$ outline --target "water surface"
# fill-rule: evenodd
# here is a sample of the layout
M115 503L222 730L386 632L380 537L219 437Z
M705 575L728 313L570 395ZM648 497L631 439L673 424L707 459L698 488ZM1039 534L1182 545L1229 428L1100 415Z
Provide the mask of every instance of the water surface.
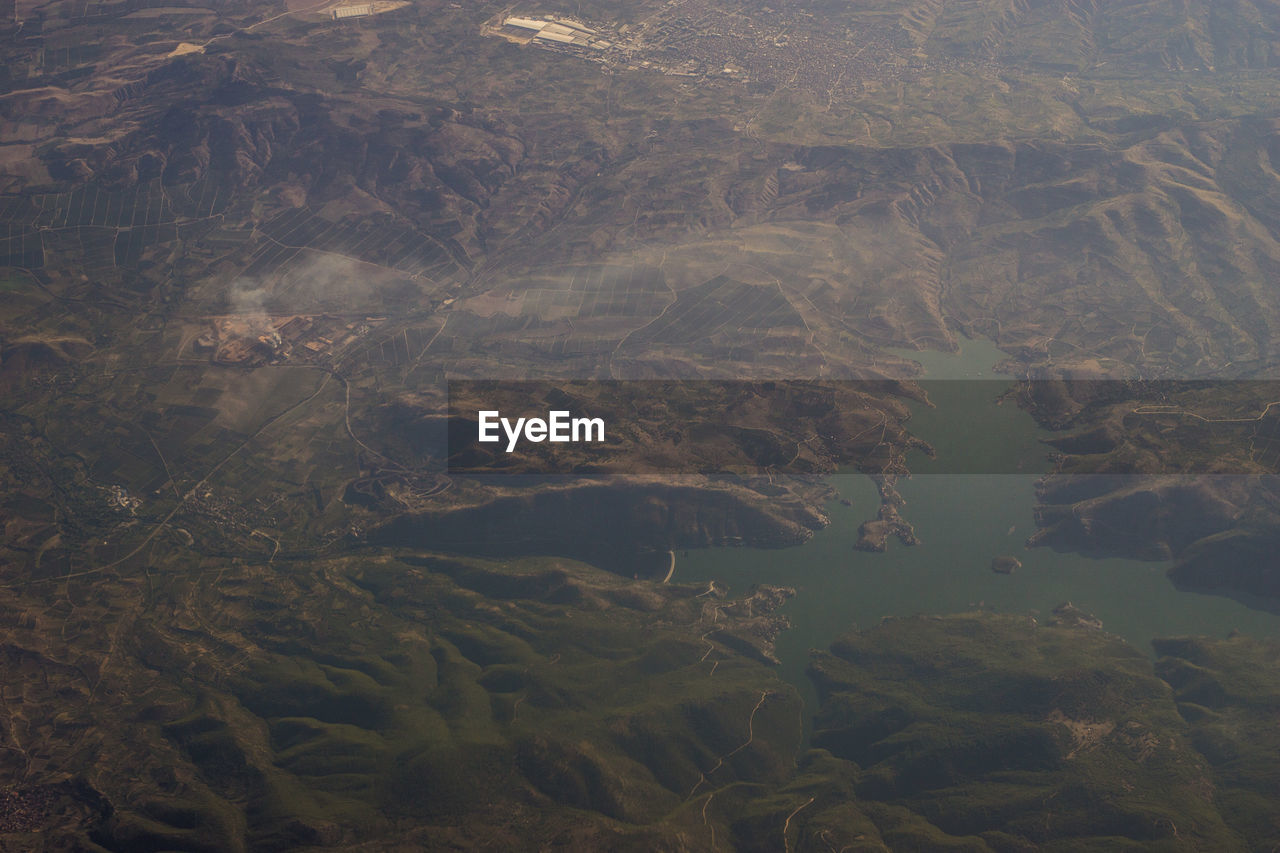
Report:
M1251 609L1229 598L1177 591L1165 575L1168 563L1092 558L1023 545L1033 531L1034 482L1049 467L1048 448L1039 441L1048 434L1012 402L997 403L1000 387L986 381L929 382L929 396L936 407L914 406L910 430L936 447L936 463L917 453L908 460L913 476L897 485L921 544L909 548L892 540L885 554L854 551L859 524L877 514L879 500L875 487L865 475L837 474L828 480L852 506L833 501L827 508L832 523L801 547L779 550L720 548L691 551L678 557L673 579L686 582L716 580L739 592L756 583L794 586L798 594L783 610L794 626L777 640L783 676L800 687L807 703L815 697L804 673L810 648L822 648L851 628L872 626L885 617L962 612L977 609L1030 614L1046 620L1055 606L1067 601L1103 620L1105 628L1145 651L1154 637L1190 634L1224 636L1233 630L1257 636L1280 637L1280 616ZM992 365L1006 357L988 341L965 341L961 354L905 353L925 365L928 379L998 379ZM993 557L1015 555L1024 565L1011 576L991 571ZM965 470L1017 471L1021 473L929 474L929 469L954 470L957 457L966 459Z

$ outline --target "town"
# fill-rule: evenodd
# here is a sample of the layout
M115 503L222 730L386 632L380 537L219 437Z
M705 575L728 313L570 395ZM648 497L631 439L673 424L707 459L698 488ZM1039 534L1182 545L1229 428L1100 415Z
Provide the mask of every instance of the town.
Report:
M794 8L776 10L765 5L756 14L726 9L701 0L675 0L639 23L615 26L607 22L585 22L561 16L503 13L485 22L481 33L602 64L606 71L645 70L691 78L736 80L768 92L786 87L836 102L861 95L867 84L905 81L930 72L975 72L999 70L998 62L976 58L937 60L918 55L903 29L886 27L832 27L818 20L812 13Z

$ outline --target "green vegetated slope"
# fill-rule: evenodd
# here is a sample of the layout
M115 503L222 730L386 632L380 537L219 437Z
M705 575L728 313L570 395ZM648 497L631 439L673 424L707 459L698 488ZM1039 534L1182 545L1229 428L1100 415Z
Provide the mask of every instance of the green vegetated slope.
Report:
M32 809L24 831L5 843L100 849L261 850L399 843L424 848L537 849L549 843L579 849L676 849L681 835L727 832L723 814L702 815L702 799L725 788L771 786L789 777L802 723L796 691L769 672L769 642L784 623L771 613L787 594L764 589L744 598L686 586L626 582L584 565L563 561L487 562L412 556L339 559L303 566L198 562L187 569L156 566L148 578L81 580L67 600L54 585L36 585L5 605L6 776L20 795L31 796L42 767L71 769L91 810ZM57 623L65 639L36 645Z
M7 772L15 781L5 796L37 805L6 830L8 843L56 849L362 849L400 844L422 849L739 849L991 850L1256 849L1280 837L1274 801L1276 646L1245 640L1160 640L1157 664L1068 607L1043 627L1028 618L981 614L893 620L842 639L812 661L820 698L811 750L800 752L802 711L794 689L769 671L768 642L783 624L773 612L786 593L762 588L735 599L718 590L630 581L568 561L491 562L429 556L367 557L279 567L206 562L199 570L80 581L67 598L52 585L35 585L6 621ZM35 782L44 766L81 768L62 786ZM30 627L64 626L65 641L36 647Z
M890 620L877 628L843 638L814 660L812 670L824 700L815 723L814 745L838 758L853 795L892 849L1034 850L1207 849L1244 850L1275 843L1277 811L1270 795L1272 741L1259 730L1273 707L1276 647L1251 641L1159 640L1157 663L1067 610L1043 627L1026 618L980 615ZM822 826L823 797L817 798L810 827ZM837 814L842 807L828 793L825 804Z
M1173 687L1180 714L1188 721L1191 741L1212 766L1220 787L1218 797L1221 810L1253 850L1271 843L1280 822L1280 811L1274 799L1261 792L1276 785L1276 763L1267 757L1276 747L1275 729L1271 722L1280 699L1275 687L1278 670L1277 649L1240 636L1223 642L1207 642L1201 639L1176 639L1156 641L1155 648L1161 657L1156 666L1158 674Z

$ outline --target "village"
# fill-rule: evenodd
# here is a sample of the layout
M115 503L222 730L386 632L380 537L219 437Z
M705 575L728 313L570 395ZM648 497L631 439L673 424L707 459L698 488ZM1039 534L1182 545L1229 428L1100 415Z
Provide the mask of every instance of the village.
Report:
M347 318L328 315L228 315L209 318L209 329L194 340L191 346L195 354L207 356L217 364L251 367L267 364L296 363L328 364L335 354L367 334L386 318L376 317Z

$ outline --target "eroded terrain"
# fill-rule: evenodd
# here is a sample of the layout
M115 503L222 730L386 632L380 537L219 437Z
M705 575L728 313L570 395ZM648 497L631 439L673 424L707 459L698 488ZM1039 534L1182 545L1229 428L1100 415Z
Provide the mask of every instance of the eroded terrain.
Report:
M814 658L823 700L808 751L798 695L769 668L785 592L662 584L670 549L731 542L780 546L823 526L821 472L842 464L882 476L880 518L868 507L867 547L911 535L892 497L910 437L914 365L886 348L954 350L963 335L991 337L1016 376L1041 380L1018 399L1059 434L1060 472L1042 484L1038 541L1058 548L1172 559L1178 583L1276 606L1274 401L1266 392L1277 358L1280 183L1275 4L993 0L860 3L556 2L515 10L492 3L149 4L17 1L0 37L0 456L3 842L11 848L254 849L368 845L670 849L1103 849L1133 842L1173 849L1260 849L1280 841L1270 800L1275 649L1249 640L1162 640L1156 665L1068 610L1044 627L988 616L887 623ZM449 475L438 430L446 378L860 380L876 389L844 408L806 477L680 477L526 483ZM608 48L541 47L494 36L494 22L512 14L571 19L611 36ZM820 421L771 413L758 421L770 453L797 453Z

